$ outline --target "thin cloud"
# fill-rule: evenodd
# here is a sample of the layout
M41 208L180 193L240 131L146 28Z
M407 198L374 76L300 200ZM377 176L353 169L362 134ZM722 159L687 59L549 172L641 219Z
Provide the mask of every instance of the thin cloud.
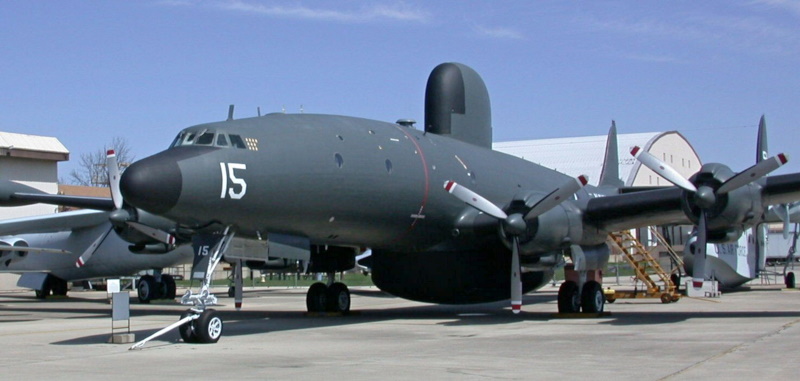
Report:
M475 26L474 28L475 32L481 36L486 37L498 39L502 39L519 40L524 39L524 35L517 31L510 28L504 27L500 27L492 28L481 26Z
M764 6L772 8L776 8L791 12L796 16L800 16L800 1L794 0L753 0L750 4Z
M346 23L361 23L379 21L383 20L425 23L431 18L427 11L414 8L403 3L369 5L357 10L346 10L328 9L307 7L299 4L293 5L265 4L234 0L235 1L223 1L212 3L215 7L226 10L279 18L288 18L309 20L330 21Z

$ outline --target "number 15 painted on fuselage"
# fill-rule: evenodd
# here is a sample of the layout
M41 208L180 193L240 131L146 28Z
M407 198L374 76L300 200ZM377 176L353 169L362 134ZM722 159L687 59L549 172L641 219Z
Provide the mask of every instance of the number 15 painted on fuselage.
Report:
M220 168L222 177L220 198L225 199L226 195L232 199L241 199L246 193L247 189L247 185L244 179L237 177L234 171L237 170L246 170L246 164L236 163L226 163L220 162ZM237 193L234 188L238 185L240 189ZM228 186L228 180L234 185Z

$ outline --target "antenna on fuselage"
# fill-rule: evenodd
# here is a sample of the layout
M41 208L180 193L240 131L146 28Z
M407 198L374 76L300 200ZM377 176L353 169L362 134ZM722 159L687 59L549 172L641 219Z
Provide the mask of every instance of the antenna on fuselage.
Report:
M260 107L257 107L257 111L258 117L261 117L261 112Z
M303 114L304 112L304 108L302 104L300 106L300 113Z
M229 104L228 116L227 121L232 121L233 119L234 110L234 106L232 103L230 106Z

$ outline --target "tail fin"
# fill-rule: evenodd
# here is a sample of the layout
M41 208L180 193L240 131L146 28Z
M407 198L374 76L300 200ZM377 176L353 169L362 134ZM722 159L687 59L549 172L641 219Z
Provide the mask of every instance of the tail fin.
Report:
M602 186L619 188L624 186L623 182L619 177L619 160L617 136L615 121L612 120L612 123L608 134L605 154L603 166L598 185Z
M765 117L763 114L760 119L758 132L757 147L757 151L756 164L768 158L768 148L766 126Z

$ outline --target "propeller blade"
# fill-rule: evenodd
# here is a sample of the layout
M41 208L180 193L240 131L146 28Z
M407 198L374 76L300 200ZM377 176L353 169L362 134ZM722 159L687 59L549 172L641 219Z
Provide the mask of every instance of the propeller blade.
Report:
M651 154L642 150L639 146L634 146L630 153L644 165L675 185L687 191L696 192L696 187L688 180L682 176L674 169Z
M729 179L718 188L717 193L720 194L724 194L744 186L765 176L788 162L788 156L784 152L768 159L763 160Z
M87 248L77 260L75 264L77 268L81 268L87 263L97 250L98 248L113 229L113 227L109 229L104 233L100 236Z
M136 222L128 221L127 224L135 229L140 232L158 241L170 245L175 245L175 236L169 233L162 230L156 229L146 225Z
M120 189L120 173L116 155L114 150L108 150L107 153L106 164L108 175L109 186L111 191L111 196L116 209L120 209L123 204L123 200Z
M522 289L520 261L519 256L519 238L515 235L512 240L512 247L511 280L511 302L512 312L516 314L520 313L522 302Z
M699 218L699 221L697 239L694 253L692 281L694 288L701 288L705 280L705 268L707 245L707 224L705 212L701 211Z
M584 175L581 175L577 177L569 180L560 187L555 189L549 194L543 198L532 207L525 216L526 219L534 218L548 211L558 205L566 199L573 195L588 183L588 176Z
M444 184L444 189L460 200L484 213L492 216L498 219L504 220L509 216L501 209L491 202L478 194L463 186L459 185L453 181L446 181Z

